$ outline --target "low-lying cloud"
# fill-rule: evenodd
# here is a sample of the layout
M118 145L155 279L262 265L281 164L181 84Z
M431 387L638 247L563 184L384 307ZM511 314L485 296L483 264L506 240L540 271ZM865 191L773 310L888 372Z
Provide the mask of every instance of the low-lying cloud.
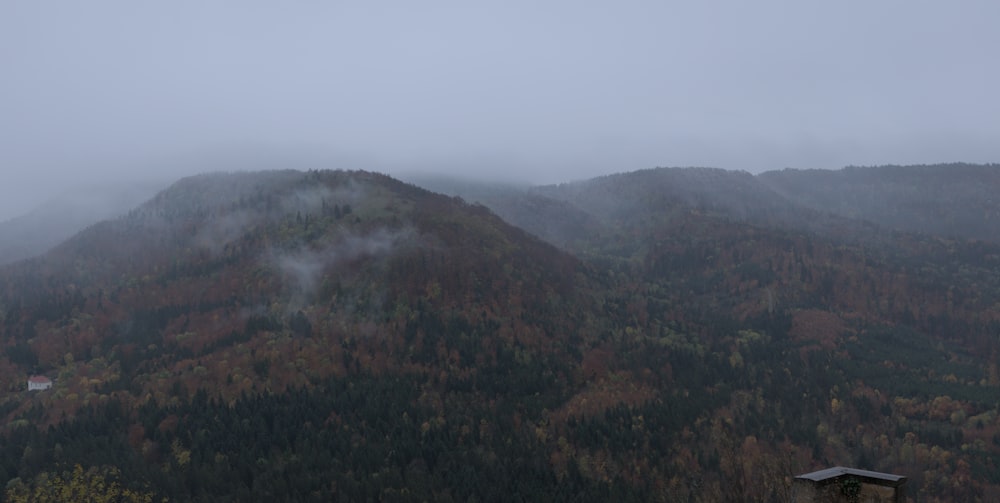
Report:
M346 234L324 247L317 249L303 247L290 251L269 251L266 262L278 269L299 297L306 298L316 294L318 288L325 274L331 274L332 270L343 263L366 257L383 257L391 254L398 245L412 238L414 232L410 229L394 230L383 228L363 235L357 234Z

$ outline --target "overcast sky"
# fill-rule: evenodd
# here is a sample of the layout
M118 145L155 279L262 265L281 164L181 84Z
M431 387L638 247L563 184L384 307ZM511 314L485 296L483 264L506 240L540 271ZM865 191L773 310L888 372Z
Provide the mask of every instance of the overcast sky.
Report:
M414 169L555 182L659 166L711 166L755 172L785 168L822 168L893 163L1000 162L999 1L848 0L835 2L771 1L365 1L3 0L0 13L0 221L82 181L147 175L176 176L223 167L320 164L334 168L367 168L399 173Z

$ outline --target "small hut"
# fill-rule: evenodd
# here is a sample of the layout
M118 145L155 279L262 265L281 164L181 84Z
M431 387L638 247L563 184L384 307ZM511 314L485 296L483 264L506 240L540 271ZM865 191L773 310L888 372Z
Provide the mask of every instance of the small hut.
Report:
M793 482L792 493L794 503L834 503L845 502L904 503L906 499L906 476L842 467L839 466L796 476Z

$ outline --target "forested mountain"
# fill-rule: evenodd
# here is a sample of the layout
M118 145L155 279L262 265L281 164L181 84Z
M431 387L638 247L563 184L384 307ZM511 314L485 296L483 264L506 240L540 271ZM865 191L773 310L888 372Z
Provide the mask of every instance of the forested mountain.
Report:
M988 241L953 241L927 227L912 235L891 219L836 214L782 194L761 176L704 169L659 169L547 187L486 187L468 183L444 188L482 205L439 194L376 173L335 171L276 171L187 177L121 218L93 225L44 256L0 268L0 415L0 477L13 501L89 480L120 481L137 499L347 501L789 501L790 476L822 467L848 465L906 475L921 501L992 501L1000 497L1000 371L997 366L1000 324L1000 246ZM35 373L56 379L51 391L26 392L23 382Z

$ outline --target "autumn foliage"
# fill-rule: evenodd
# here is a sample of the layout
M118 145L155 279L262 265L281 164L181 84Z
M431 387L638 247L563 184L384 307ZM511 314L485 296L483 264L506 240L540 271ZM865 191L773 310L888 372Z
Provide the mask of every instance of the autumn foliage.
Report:
M45 256L0 269L0 473L11 502L91 493L117 501L282 498L306 501L419 500L788 501L792 475L836 464L899 473L928 501L990 501L1000 496L1000 415L997 408L1000 311L1000 245L899 232L873 232L870 224L795 210L764 192L751 175L713 171L653 170L512 194L566 227L518 225L503 193L492 194L493 208L430 192L376 173L331 171L218 174L187 178L122 218L93 226ZM55 379L52 391L27 393L23 379L37 373Z

